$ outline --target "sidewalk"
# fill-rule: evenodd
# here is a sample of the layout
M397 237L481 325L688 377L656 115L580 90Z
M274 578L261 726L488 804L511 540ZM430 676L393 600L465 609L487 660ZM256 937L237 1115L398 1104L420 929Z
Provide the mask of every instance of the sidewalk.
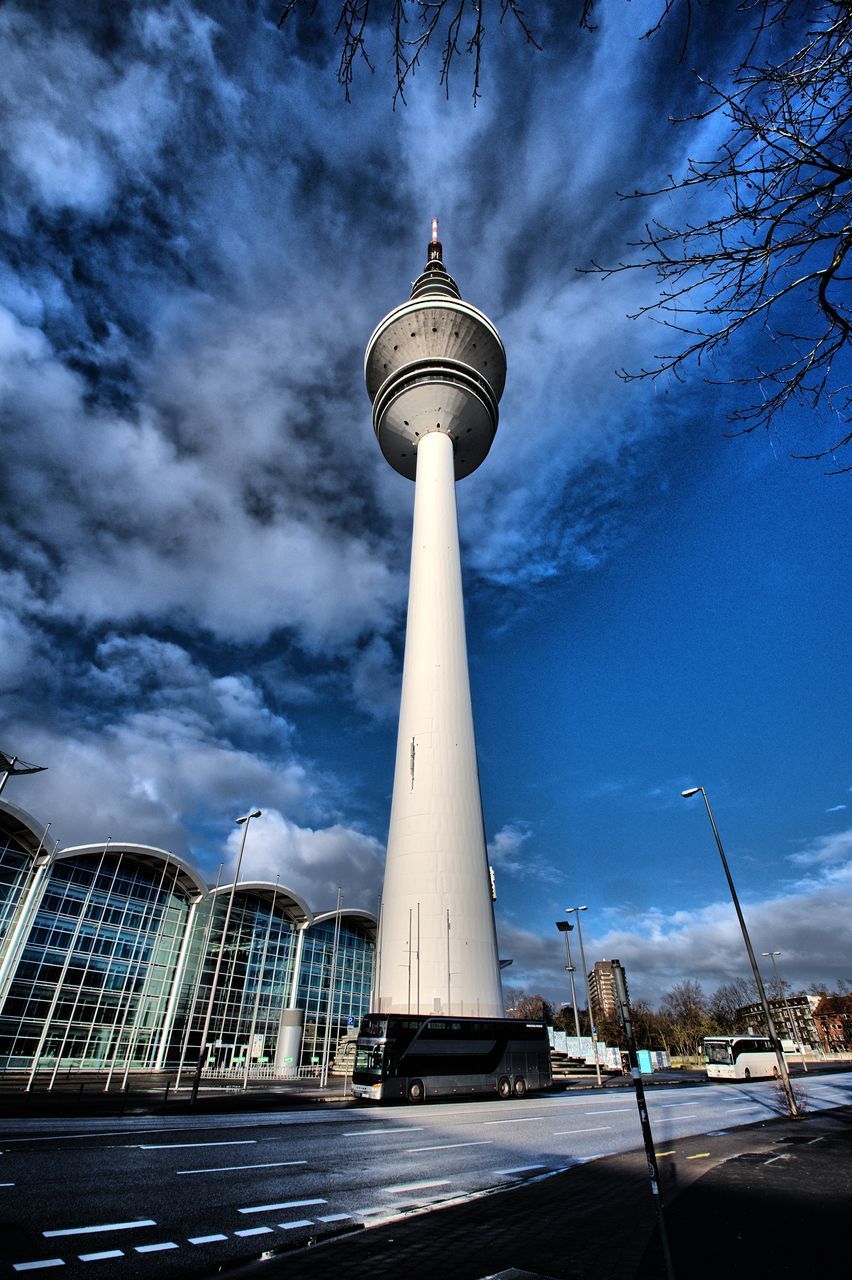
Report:
M425 1213L412 1210L381 1226L358 1229L292 1252L272 1252L263 1259L231 1270L235 1280L401 1280L476 1280L499 1276L509 1280L664 1280L665 1275L655 1228L655 1216L643 1152L633 1152L577 1166L566 1172ZM660 1159L669 1235L677 1280L738 1280L753 1276L848 1275L848 1248L852 1176L852 1108L846 1107L793 1120L783 1119L681 1140L661 1149Z

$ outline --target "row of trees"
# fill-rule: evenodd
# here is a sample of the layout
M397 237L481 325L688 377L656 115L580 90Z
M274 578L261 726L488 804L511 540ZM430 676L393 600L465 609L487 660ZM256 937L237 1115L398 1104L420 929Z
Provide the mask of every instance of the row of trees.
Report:
M655 1011L647 1001L640 999L630 1004L638 1047L664 1049L672 1056L696 1056L705 1035L732 1034L747 1030L744 1019L737 1014L738 1009L757 1002L758 996L753 984L742 978L719 986L709 997L695 980L684 980L665 994ZM819 1001L813 1015L831 1029L829 1038L832 1049L852 1049L852 985L841 980L835 993L815 984L809 990ZM573 1036L576 1028L573 1008L569 1005L558 1010L541 995L510 989L507 993L507 1016L528 1019L541 1019ZM598 1037L604 1042L624 1047L622 1031L615 1017L601 1019L597 1026ZM775 999L793 994L782 981L769 989L770 998ZM580 1034L590 1034L588 1011L582 1008L579 1012Z

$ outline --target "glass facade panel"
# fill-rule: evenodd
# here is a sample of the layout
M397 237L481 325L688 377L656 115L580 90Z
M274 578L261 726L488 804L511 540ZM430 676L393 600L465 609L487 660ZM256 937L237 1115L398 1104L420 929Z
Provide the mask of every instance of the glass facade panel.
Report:
M121 850L106 850L55 861L0 1016L0 1069L30 1069L36 1056L38 1070L55 1072L70 1068L152 1067L190 903L177 885L179 869L164 859L161 864Z
M203 1028L210 1008L205 1067L218 1071L245 1068L247 1055L250 1066L271 1067L274 1061L280 1015L288 1000L295 946L295 927L276 897L275 902L271 891L237 891L225 940L222 936L229 893L211 895L196 915L190 957L168 1056L168 1064L176 1066L181 1057L190 1069L195 1067L201 1047ZM221 952L221 962L211 1006L214 972Z
M331 975L336 922L334 918L322 921L310 927L306 934L300 974L297 1003L305 1011L301 1061L303 1067L316 1066L322 1062L331 1005L330 1059L334 1059L339 1039L344 1037L350 1024L357 1027L363 1014L369 1011L375 949L372 928L367 924L346 916L344 912L339 932L336 972L332 993Z

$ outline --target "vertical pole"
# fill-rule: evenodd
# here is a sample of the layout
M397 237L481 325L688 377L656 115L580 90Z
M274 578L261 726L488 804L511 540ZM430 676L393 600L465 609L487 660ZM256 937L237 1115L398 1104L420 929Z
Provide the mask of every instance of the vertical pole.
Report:
M579 1042L580 1036L580 1029L575 986L574 975L574 968L571 957L569 937L570 926L564 931L566 950L566 967L569 977L573 1011L574 1015L575 1029L576 1038Z
M448 907L446 914L447 920L447 1001L447 1011L448 1017L451 1013L451 965L450 942L451 927L450 922L450 912Z
M261 816L258 811L247 815L243 819L237 820L243 824L242 836L233 881L231 885L224 921L221 941L212 979L211 989L206 1009L198 1057L193 1078L191 1092L191 1102L194 1107L197 1100L198 1090L207 1052L207 1038L210 1026L221 965L227 938L227 932L231 914L250 822L254 816Z
M223 864L219 863L214 891L209 895L210 901L210 910L205 929L204 936L185 1028L181 1044L181 1050L175 1084L175 1091L179 1088L185 1060L185 1054L195 1014L197 1000L207 956L209 943L215 911L216 897L218 891ZM187 921L188 931L191 923Z
M623 968L618 962L612 962L612 970L619 1020L624 1031L642 1132L652 1193L656 1210L665 1270L666 1280L674 1280L674 1275L665 1221L664 1207L659 1182L659 1173L636 1048Z
M136 931L126 976L123 984L120 998L126 998L121 1024L117 1034L105 1085L104 1092L109 1090L118 1059L122 1038L130 1016L130 1009L134 993L135 984L141 970L146 943L143 937L145 914L143 909L140 913L139 924ZM167 864L164 862L160 880L157 889L157 900L161 890ZM125 1071L123 1086L126 1092L129 1072ZM128 1047L128 1062L129 1060L130 1041ZM136 1014L138 1018L139 1007L138 1005Z
M270 906L270 913L265 936L260 964L257 986L251 1021L242 1086L243 1091L247 1088L251 1058L252 1044L254 1038L263 981L269 941L278 887L278 877L276 877L275 888Z
M602 1082L601 1077L599 1050L596 1028L592 1006L590 986L584 948L579 909L575 909L577 920L578 938L579 942L582 968L586 987L588 1011L595 1063L597 1085L601 1086Z
M335 929L333 942L326 1024L323 1049L323 1058L321 1082L321 1087L325 1088L327 1084L329 1063L331 1031L336 980L336 972L339 942L341 905L342 901L342 890L338 886Z
M380 1012L381 968L382 927L383 923L383 901L381 896L378 901L378 922L373 975L373 987L369 1004L370 1012L376 1003L376 1012Z
M409 905L408 912L408 994L407 1007L409 1019L411 1017L411 939L412 919L413 909Z
M791 1116L798 1118L799 1110L792 1088L786 1063L774 1023L765 990L739 901L722 844L704 788L700 787L715 840L720 856L739 923L767 1024L768 1036L773 1045L779 1072Z
M421 905L419 901L417 903L417 944L416 959L417 963L416 978L417 1013L419 1017L421 1011L420 984L420 941L421 937L420 928L420 923Z
M129 1073L136 1049L140 1027L144 1017L144 986L153 970L153 961L156 951L156 943L153 943L151 949L151 959L148 964L130 1030L123 1077L123 1086L126 1090L128 1085ZM152 929L163 886L167 864L165 862L155 898L152 903L146 934ZM142 970L142 958L144 953L140 949L136 978ZM179 868L176 864L172 885L176 885ZM165 916L165 908L161 915L161 923ZM147 1050L143 1065L147 1066Z

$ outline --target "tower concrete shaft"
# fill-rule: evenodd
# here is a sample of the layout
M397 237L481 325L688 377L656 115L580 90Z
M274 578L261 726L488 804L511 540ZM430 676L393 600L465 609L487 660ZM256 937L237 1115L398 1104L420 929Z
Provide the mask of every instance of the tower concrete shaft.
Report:
M442 264L441 245L433 238L426 269L413 286L411 299L384 319L371 339L366 356L367 386L374 404L374 426L386 460L400 473L416 479L409 598L399 727L378 946L375 1009L384 1012L502 1017L504 1012L479 783L467 657L454 482L478 466L487 454L497 426L497 405L505 375L505 357L499 335L487 318L463 300Z

